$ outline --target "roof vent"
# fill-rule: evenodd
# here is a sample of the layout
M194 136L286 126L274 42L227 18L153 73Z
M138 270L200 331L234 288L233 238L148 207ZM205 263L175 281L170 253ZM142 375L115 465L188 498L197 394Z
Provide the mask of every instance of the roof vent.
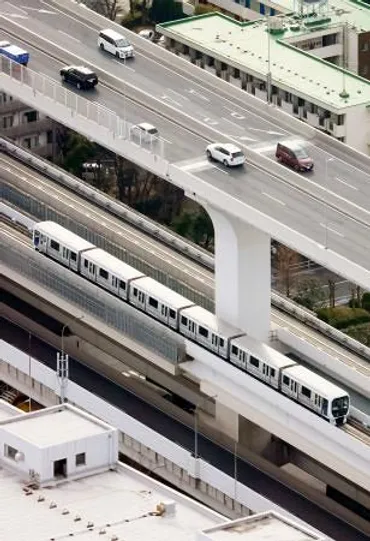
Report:
M176 503L173 501L167 501L165 502L160 502L156 507L156 513L160 516L166 515L167 516L174 516L176 513Z
M91 521L88 522L86 527L88 528L92 528L94 527L94 523Z
M102 535L106 534L106 530L103 528L99 531L99 535Z
M63 515L68 515L70 513L68 509L63 509L62 514Z
M55 501L51 501L50 506L49 504L49 509L53 509L57 507L57 505Z
M81 516L80 515L76 515L74 519L75 522L81 521Z
M111 538L111 541L118 541L119 539L117 535L113 535Z
M39 495L37 501L38 502L43 502L45 501L45 497L41 495Z

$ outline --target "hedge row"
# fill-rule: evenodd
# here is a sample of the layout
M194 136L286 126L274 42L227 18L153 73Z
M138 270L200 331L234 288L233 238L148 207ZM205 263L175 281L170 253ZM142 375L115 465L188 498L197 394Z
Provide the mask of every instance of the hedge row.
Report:
M363 323L370 322L370 313L366 310L362 308L353 308L342 306L332 308L323 308L317 311L317 315L321 320L338 329L344 329L348 327L358 325Z

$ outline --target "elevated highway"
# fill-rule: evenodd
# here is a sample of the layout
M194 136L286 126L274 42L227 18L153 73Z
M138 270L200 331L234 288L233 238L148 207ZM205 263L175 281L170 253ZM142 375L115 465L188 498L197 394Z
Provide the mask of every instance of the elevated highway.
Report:
M25 240L14 233L5 231L2 240L2 267L3 283L9 282L12 291L22 291L37 306L47 305L62 320L66 318L73 319L80 330L78 334L98 346L102 341L102 336L112 341L124 349L137 352L151 363L174 375L188 375L201 391L216 402L215 416L218 428L235 441L250 445L255 451L269 448L273 443L272 434L310 458L326 467L333 476L334 471L358 486L358 497L363 498L366 506L366 492L370 491L369 446L366 435L355 426L351 427L357 435L339 430L245 374L152 320L123 303L52 261L35 252ZM140 323L140 332L136 333L134 327ZM87 336L83 330L87 326L90 330ZM184 348L187 356L180 354ZM188 357L194 360L184 362ZM48 293L45 299L45 289Z
M146 229L152 228L150 237L139 231L143 217L133 215L130 220L137 220L135 228L124 223L109 212L113 211L119 215L129 211L123 206L58 169L10 144L9 148L34 168L30 169L12 157L4 155L0 158L0 168L3 185L3 197L30 213L39 221L50 218L59 222L132 265L209 310L214 311L214 279L211 270L214 261L210 255L175 237L171 239L171 233L159 230L156 224L146 223ZM278 346L277 337L284 352L292 351L303 356L318 369L325 372L353 395L355 390L364 396L356 398L354 405L366 412L366 400L370 398L370 373L368 348L321 322L310 313L273 292L272 297L272 327L275 338L274 347ZM162 236L166 235L166 243L174 242L175 252L153 239L157 232ZM44 172L50 174L57 182L49 180ZM194 257L197 261L203 261L203 265L190 260ZM90 202L85 201L91 191Z
M101 54L96 48L96 33L104 21L95 14L73 7L75 14L62 12L69 4L50 4L53 15L45 19L29 12L25 19L11 20L8 7L4 16L4 32L21 39L32 55L34 68L47 77L54 78L62 62L82 62L94 65L103 83L97 93L86 101L75 93L60 89L60 84L33 74L29 69L27 75L9 76L2 72L1 78L3 89L52 116L185 189L186 193L201 203L210 213L216 228L216 236L225 246L232 231L224 237L218 233L225 231L223 212L226 207L235 233L246 222L252 226L246 241L256 263L249 270L243 295L239 296L241 267L235 264L232 291L225 292L226 269L216 249L217 274L216 297L218 314L253 330L252 334L266 335L269 298L265 290L267 275L258 275L264 284L258 317L242 313L240 297L254 299L256 289L252 285L266 255L267 240L271 235L323 265L333 269L366 288L370 285L368 255L363 249L368 235L369 215L366 199L369 159L325 136L269 108L228 85L229 97L225 98L226 86L217 80L217 92L209 86L216 79L137 37L131 39L139 50L135 65L117 65L116 61ZM253 128L267 133L268 144L263 143L262 150L276 143L276 138L303 132L314 146L313 152L317 154L317 176L307 179L287 170L250 146L246 148L248 163L245 171L230 172L209 163L199 151L208 141L227 136L242 145L245 131L254 121ZM156 148L142 149L128 141L130 121L149 120L160 127L162 139ZM225 116L215 122L209 108L213 108L213 114L230 108L230 97L237 110L233 109ZM180 71L192 84L204 85L188 93ZM239 240L232 248L231 258L236 260L240 247ZM181 94L180 103L168 96L169 89ZM256 122L269 122L270 130L255 127ZM263 329L253 327L253 320L264 320ZM230 130L230 121L238 126L239 136ZM253 239L258 238L259 250L252 250ZM271 128L271 123L280 124L280 132ZM262 119L256 119L257 111Z

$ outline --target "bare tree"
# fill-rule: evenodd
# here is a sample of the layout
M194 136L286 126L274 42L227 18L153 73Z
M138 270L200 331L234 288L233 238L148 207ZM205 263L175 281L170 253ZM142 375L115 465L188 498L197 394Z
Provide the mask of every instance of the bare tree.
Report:
M290 298L294 280L294 274L295 268L300 261L301 258L299 254L293 250L281 244L278 244L276 252L277 270L277 277L279 286L285 293L288 298L289 296Z
M108 18L113 21L116 20L117 16L122 12L122 8L119 0L85 0L85 4L92 9L98 13ZM131 2L130 7L131 9Z

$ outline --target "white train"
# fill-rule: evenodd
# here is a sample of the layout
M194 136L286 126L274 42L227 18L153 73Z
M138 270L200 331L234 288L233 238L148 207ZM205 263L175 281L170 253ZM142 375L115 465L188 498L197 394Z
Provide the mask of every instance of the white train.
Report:
M346 423L349 411L350 397L345 391L268 346L247 336L244 332L229 325L218 319L215 315L196 305L189 300L150 278L94 245L53 222L49 221L36 224L33 231L33 242L35 249L50 257L142 311L251 375L332 423L338 425Z

